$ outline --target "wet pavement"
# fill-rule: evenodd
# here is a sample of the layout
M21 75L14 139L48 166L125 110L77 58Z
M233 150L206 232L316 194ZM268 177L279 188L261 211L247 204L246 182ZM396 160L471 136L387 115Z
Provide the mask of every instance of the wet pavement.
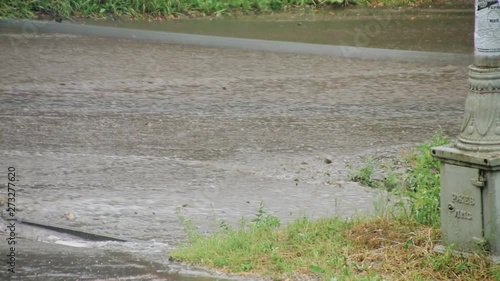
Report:
M398 158L401 152L429 138L439 129L452 136L458 135L466 92L466 68L463 62L435 64L374 60L215 48L56 34L28 34L0 33L0 153L3 184L7 184L7 166L15 167L17 179L16 194L17 216L43 223L63 225L117 237L132 238L142 242L78 242L76 238L66 238L29 227L20 227L19 263L18 280L61 280L123 278L142 280L188 280L190 270L177 268L168 261L168 252L186 237L178 214L191 220L200 232L210 232L218 226L220 219L236 226L242 217L254 216L262 201L266 211L287 222L301 216L318 217L332 215L350 216L362 211L373 212L374 205L384 194L345 180L350 167L359 165L368 154L383 159ZM1 253L9 249L6 242L0 242ZM0 278L12 278L2 269ZM0 233L0 240L5 241L6 233Z

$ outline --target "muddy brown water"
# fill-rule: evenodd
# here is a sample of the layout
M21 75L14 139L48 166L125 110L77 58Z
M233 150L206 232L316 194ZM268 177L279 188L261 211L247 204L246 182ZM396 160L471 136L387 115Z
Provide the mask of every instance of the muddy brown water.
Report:
M295 42L377 48L471 54L473 50L474 15L472 5L468 8L453 9L408 9L358 8L343 10L334 10L327 13L315 13L309 12L252 16L223 17L210 19L163 21L133 21L117 18L109 20L96 20L80 19L75 22L92 25L113 26L137 29L233 37Z
M236 226L241 218L254 216L263 201L266 212L279 216L284 223L305 215L313 218L331 215L351 216L359 212L371 212L385 194L345 181L351 166L357 167L367 155L388 160L399 157L400 153L431 137L437 129L451 136L457 135L462 116L466 90L467 69L461 64L431 64L332 57L214 48L55 34L26 34L0 33L0 144L1 170L6 171L8 166L16 167L18 178L16 202L21 209L17 216L37 221L74 227L87 231L137 239L145 243L88 243L29 228L19 228L19 235L38 242L26 242L20 249L20 279L61 280L80 277L101 278L140 276L154 280L175 279L158 271L168 265L168 252L186 237L177 212L190 219L201 233L214 231L221 219ZM63 266L42 266L39 260L53 260ZM136 263L128 269L118 269L132 260ZM86 254L78 255L75 246L82 246ZM84 267L74 266L76 256ZM109 266L109 270L95 270L100 266ZM3 252L7 243L0 243Z

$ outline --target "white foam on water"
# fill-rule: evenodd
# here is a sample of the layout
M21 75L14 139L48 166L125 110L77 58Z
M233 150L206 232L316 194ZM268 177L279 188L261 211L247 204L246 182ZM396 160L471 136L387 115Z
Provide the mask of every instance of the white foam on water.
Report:
M58 236L54 235L50 235L46 238L50 241L48 242L53 241L61 240L62 238Z
M58 244L72 247L83 248L89 248L89 246L88 244L84 242L72 241L58 240L53 243Z

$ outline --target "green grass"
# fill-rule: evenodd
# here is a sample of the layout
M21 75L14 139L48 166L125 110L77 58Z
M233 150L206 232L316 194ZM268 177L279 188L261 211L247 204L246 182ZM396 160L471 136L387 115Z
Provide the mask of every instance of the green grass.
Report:
M349 176L349 180L361 183L362 184L369 187L376 187L377 183L374 179L374 173L376 162L374 158L370 157L366 159L365 158L365 162L362 167L361 167L350 175Z
M380 180L375 180L374 176L376 168L381 169L382 164L378 163L372 158L367 158L362 166L350 174L349 180L358 182L365 186L379 188L391 191L396 194L408 197L410 201L409 212L414 220L420 224L431 225L437 227L440 225L439 201L440 187L440 163L431 156L431 147L441 146L446 144L450 141L442 133L438 133L433 136L431 140L406 153L403 158L403 166L407 168L404 172L389 170L385 171L385 177Z
M440 225L439 201L440 187L440 162L434 159L431 154L431 148L447 144L449 141L447 137L442 134L436 134L430 142L422 144L416 149L407 154L403 159L408 166L404 180L404 190L403 195L409 196L411 201L410 210L411 215L418 223L436 226Z
M220 270L225 272L270 277L275 280L296 280L307 276L319 280L500 280L500 265L493 265L483 254L474 254L467 256L453 256L451 247L443 254L433 252L433 246L440 240L439 219L439 164L430 155L430 147L446 144L448 140L442 134L437 134L431 141L406 154L403 161L409 169L404 173L388 173L378 184L386 184L396 186L393 190L411 197L406 212L390 212L378 213L372 217L346 220L338 217L333 217L314 220L300 218L285 226L281 226L279 219L266 213L262 205L253 219L249 221L243 220L239 228L234 228L222 221L219 229L207 237L196 233L193 226L179 214L188 234L188 240L171 253L172 258L178 261ZM373 169L376 164L373 159L369 159L364 171L357 175L365 180L373 179ZM404 182L403 186L397 184Z
M461 257L451 255L451 248L444 254L434 253L432 249L440 234L439 230L430 226L421 225L410 218L402 216L394 218L381 217L368 219L348 220L336 217L313 220L306 218L300 218L280 228L279 218L266 214L261 207L254 219L235 228L225 225L207 237L195 233L191 224L185 224L190 234L187 242L171 252L171 256L174 260L228 273L235 273L246 276L264 276L276 280L296 280L311 277L317 280L499 280L500 266L491 264L484 256L476 255Z
M235 229L227 226L214 233L209 237L204 237L197 235L190 235L188 244L173 251L171 256L175 259L186 261L190 263L199 264L213 268L219 268L228 272L243 272L249 274L262 274L278 280L294 274L314 274L333 277L334 268L341 268L346 262L342 255L338 255L349 241L341 236L352 223L339 219L328 219L312 221L306 218L301 218L286 226L280 228L280 223L277 217L266 214L261 207L254 219L247 223L243 223L239 228ZM327 258L319 261L320 257ZM193 233L191 229L187 233ZM192 227L187 225L188 230Z
M151 0L37 0L8 0L0 2L0 18L32 18L40 14L63 18L78 17L89 17L104 18L112 15L136 18L155 18L159 19L183 16L213 16L252 13L264 13L282 11L288 11L294 9L304 9L319 10L356 4L377 5L380 1L374 0L269 0ZM398 5L402 3L414 4L414 0L398 0ZM418 3L431 2L431 0L419 0ZM393 0L382 0L382 2L389 2Z

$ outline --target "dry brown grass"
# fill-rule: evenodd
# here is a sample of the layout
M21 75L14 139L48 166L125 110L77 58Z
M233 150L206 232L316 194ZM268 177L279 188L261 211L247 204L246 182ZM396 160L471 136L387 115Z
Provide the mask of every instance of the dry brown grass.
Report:
M407 221L397 220L377 219L377 220L361 223L346 231L346 235L353 243L348 256L348 260L353 263L360 273L371 269L381 276L396 280L499 280L492 274L493 270L499 271L499 265L494 265L484 256L476 254L465 256L453 256L451 252L443 254L433 252L434 247L440 236L440 231L431 227L419 225Z

